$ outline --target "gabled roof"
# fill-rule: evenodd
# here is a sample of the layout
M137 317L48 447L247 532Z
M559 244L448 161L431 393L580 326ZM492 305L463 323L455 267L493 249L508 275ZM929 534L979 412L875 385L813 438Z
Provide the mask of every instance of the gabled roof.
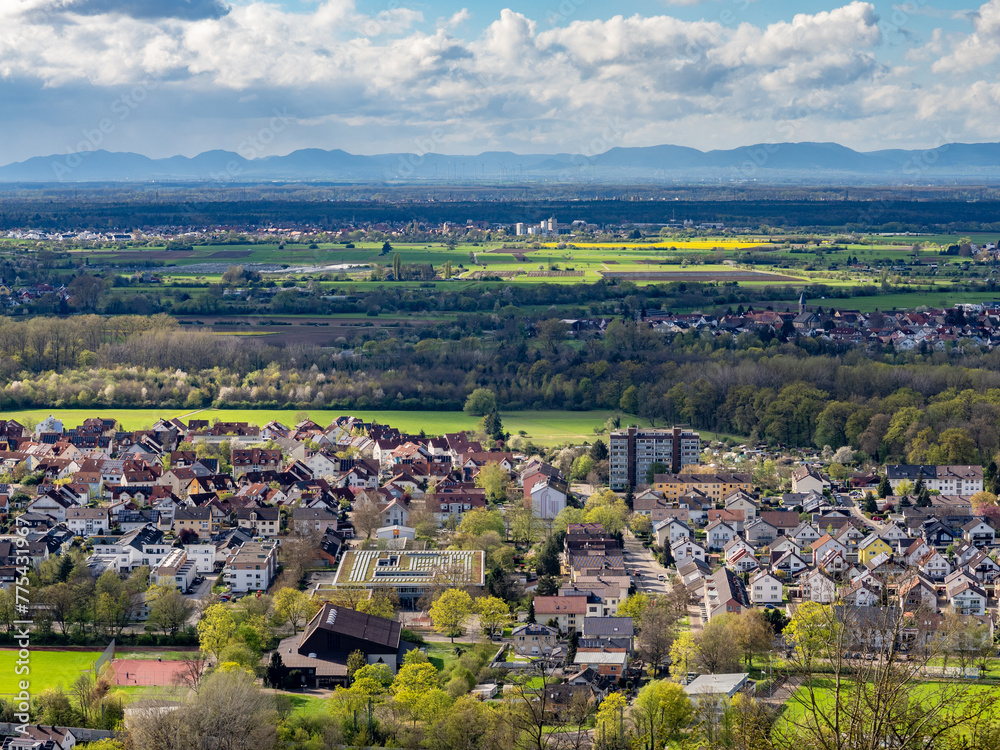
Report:
M630 637L634 635L634 627L633 618L629 617L585 617L583 624L583 635L589 637L603 636L620 637Z
M303 633L300 643L303 647L319 631L324 631L351 636L394 651L398 649L400 642L401 626L399 622L349 609L326 602L309 623Z

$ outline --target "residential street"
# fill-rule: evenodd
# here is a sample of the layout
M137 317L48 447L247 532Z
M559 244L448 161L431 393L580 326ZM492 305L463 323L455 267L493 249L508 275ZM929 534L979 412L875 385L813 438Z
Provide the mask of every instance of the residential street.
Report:
M626 570L631 574L635 582L637 590L651 594L667 594L670 577L676 573L672 568L666 568L658 563L650 550L645 548L639 540L626 531L624 542L624 558ZM659 575L664 575L664 580L657 579ZM637 578L636 573L640 574Z
M848 510L851 515L860 521L863 525L863 529L867 531L878 531L878 526L864 515L853 498L846 494L838 495L842 507Z

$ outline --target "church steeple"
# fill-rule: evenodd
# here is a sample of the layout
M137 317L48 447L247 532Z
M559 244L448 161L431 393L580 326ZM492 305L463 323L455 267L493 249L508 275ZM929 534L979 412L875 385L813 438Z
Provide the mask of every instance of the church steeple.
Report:
M799 308L799 314L802 314L805 310L806 300L805 302L804 290L800 295L798 304Z

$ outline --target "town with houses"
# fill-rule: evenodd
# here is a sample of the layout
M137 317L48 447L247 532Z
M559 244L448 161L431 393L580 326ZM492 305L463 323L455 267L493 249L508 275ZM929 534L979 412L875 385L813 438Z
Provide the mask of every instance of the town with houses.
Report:
M425 609L444 579L477 599L488 596L488 552L452 544L465 519L501 506L531 515L536 533L522 541L535 556L559 532L557 576L520 565L512 573L531 605L509 608L493 641L496 667L513 670L548 669L545 690L556 707L584 699L597 705L613 691L631 695L649 672L673 675L691 698L714 700L755 692L750 670L717 674L672 663L668 651L651 649L635 603L669 597L683 609L685 627L694 634L718 619L758 610L780 624L809 603L871 612L890 607L904 619L896 635L903 649L957 617L984 629L992 643L997 611L999 516L979 506L985 480L983 466L883 466L832 481L820 460L794 461L783 488L761 492L749 473L715 464L718 454L690 429L627 427L606 436L610 489L574 484L556 465L462 433L428 438L344 415L325 427L307 419L291 426L162 419L147 430L123 431L114 419L90 418L70 429L52 415L29 428L14 420L0 421L0 470L11 478L0 490L8 534L0 538L0 585L10 589L18 578L15 526L27 528L28 554L33 566L80 548L94 577L110 571L124 577L145 565L152 584L176 587L183 596L226 604L271 590L291 539L312 541L308 594L318 607L302 631L287 635L276 648L286 669L297 670L304 688L327 689L350 686L352 652L397 671L412 648L404 628L432 627ZM594 501L627 503L626 527L615 529L577 515ZM346 607L344 593L363 599L390 596L399 611L392 619ZM489 497L479 475L487 470L502 473L506 490L501 501ZM504 687L494 682L474 685L472 694L491 701ZM771 645L778 654L792 647L776 627Z

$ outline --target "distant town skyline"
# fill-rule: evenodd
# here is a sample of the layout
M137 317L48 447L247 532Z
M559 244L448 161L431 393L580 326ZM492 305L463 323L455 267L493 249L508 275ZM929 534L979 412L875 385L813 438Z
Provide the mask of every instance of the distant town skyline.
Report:
M0 114L5 137L0 144L0 165L41 155L95 150L130 151L158 158L225 148L250 159L312 147L368 154L396 152L462 154L501 149L527 153L599 154L617 146L680 145L706 150L731 148L759 142L834 141L858 150L932 148L950 142L996 141L1000 91L996 70L1000 0L968 4L940 1L822 3L811 0L637 0L611 5L585 0L498 4L452 0L296 0L225 3L221 0L13 0L0 4Z

